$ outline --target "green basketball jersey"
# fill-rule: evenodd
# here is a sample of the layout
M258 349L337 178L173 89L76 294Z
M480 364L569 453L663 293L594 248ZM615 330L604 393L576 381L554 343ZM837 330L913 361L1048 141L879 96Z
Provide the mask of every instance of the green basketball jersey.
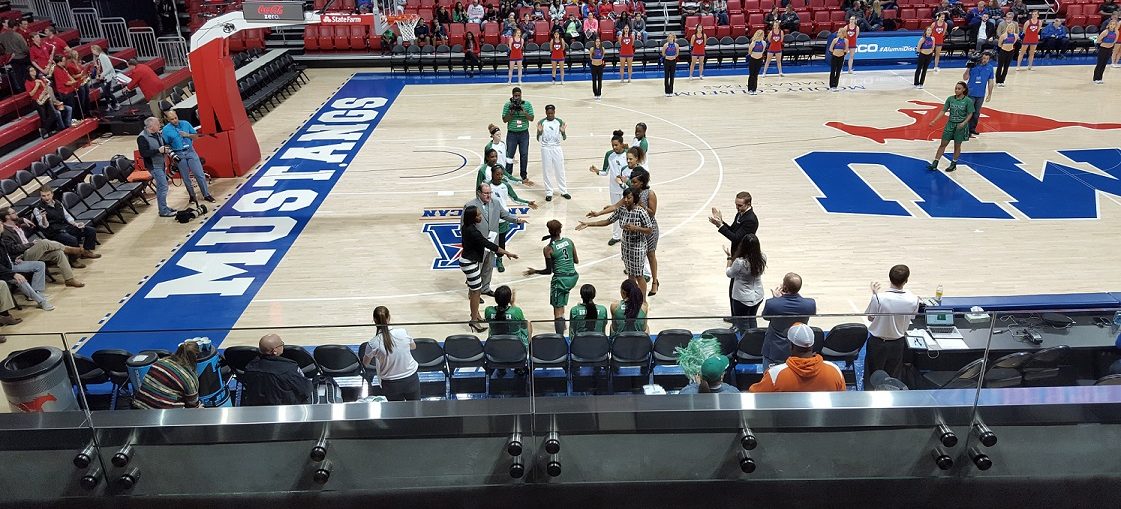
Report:
M554 261L554 274L561 275L569 275L576 274L574 245L571 240L564 238L549 242L552 250L552 257Z

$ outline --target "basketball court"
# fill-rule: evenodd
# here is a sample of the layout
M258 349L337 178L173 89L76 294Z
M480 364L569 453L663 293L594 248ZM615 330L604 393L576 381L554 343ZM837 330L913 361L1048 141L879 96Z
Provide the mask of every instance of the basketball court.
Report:
M609 247L610 228L573 229L587 212L608 205L607 180L587 170L601 164L613 130L622 129L628 142L638 121L649 125L651 186L658 196L660 293L649 299L651 318L719 316L728 312L723 239L707 219L713 206L731 218L735 193L749 190L760 222L759 236L768 262L763 284L773 289L787 271L803 275L803 295L817 299L819 313L863 312L871 281L885 281L889 266L906 262L912 269L911 290L928 297L942 283L947 295L1005 295L1110 291L1121 287L1121 154L1116 82L1093 87L1087 66L1057 66L1010 73L1007 88L997 88L981 123L982 136L966 143L959 170L951 174L927 171L942 126L925 127L961 75L961 68L928 75L925 91L911 87L911 68L860 71L842 77L840 93L828 93L823 72L764 77L759 96L746 95L746 76L736 74L689 81L679 69L675 98L663 98L660 75L621 85L609 70L602 101L592 101L589 82L573 80L563 86L528 80L521 88L541 119L548 103L568 125L564 149L571 200L544 201L538 143L531 141L529 171L537 187L515 186L517 193L541 206L524 214L530 222L506 246L522 257L494 276L493 286L510 284L528 320L551 320L547 276L522 277L523 269L543 267L541 238L548 220L559 219L578 248L580 283L596 284L601 304L616 300L623 276L618 246ZM27 334L67 331L67 345L81 350L171 348L184 338L202 334L230 345L255 343L262 330L225 333L230 327L278 330L289 344L359 343L371 335L370 327L330 329L325 326L368 324L373 306L388 305L396 322L457 322L408 328L413 336L437 337L468 332L464 277L458 269L458 212L471 198L490 122L498 124L510 85L447 79L409 85L394 75L310 69L311 83L254 126L265 155L279 149L247 177L216 184L219 209L204 221L183 225L145 212L103 239L102 257L77 273L88 285L80 290L49 284L56 312L18 311L25 323L4 329L9 338L0 354L53 340ZM101 141L80 156L101 161L136 148L132 138ZM696 331L722 324L719 318L652 321L651 330L681 327ZM172 189L172 207L186 202L182 187ZM164 329L194 329L173 333L144 332Z

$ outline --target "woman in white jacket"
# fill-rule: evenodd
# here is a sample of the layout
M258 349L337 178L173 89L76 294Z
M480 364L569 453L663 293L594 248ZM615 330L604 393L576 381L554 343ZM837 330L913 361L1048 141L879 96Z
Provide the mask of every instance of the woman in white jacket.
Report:
M761 278L766 266L766 258L761 251L760 243L756 235L748 234L740 240L736 247L735 253L728 253L726 270L726 276L733 279L732 297L733 321L735 329L742 333L748 329L757 327L756 313L764 299L763 287Z
M618 182L625 182L629 179L630 171L627 161L627 145L623 142L623 130L615 130L611 139L611 149L605 153L602 169L598 168L594 165L589 168L590 172L607 177L609 194L612 203L617 203L622 199L622 195L625 185ZM620 240L622 228L619 222L614 222L612 237L608 244L613 245L617 244Z

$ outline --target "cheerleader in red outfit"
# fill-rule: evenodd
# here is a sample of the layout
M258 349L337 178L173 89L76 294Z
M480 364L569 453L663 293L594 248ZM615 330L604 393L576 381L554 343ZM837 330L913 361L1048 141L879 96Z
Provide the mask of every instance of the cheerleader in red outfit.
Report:
M856 17L854 16L849 18L849 22L847 26L842 29L844 31L848 45L847 55L848 63L848 73L853 74L854 57L857 51L857 41L860 30L856 23Z
M552 81L555 85L557 78L558 68L560 75L560 83L564 85L566 50L567 52L567 45L563 39L560 31L553 31L550 43L552 74Z
M1024 23L1021 49L1017 58L1017 72L1022 69L1021 65L1026 52L1028 58L1028 71L1033 70L1034 59L1038 46L1040 34L1043 25L1039 18L1039 14L1037 10L1033 10L1028 21Z
M635 49L634 45L635 37L631 30L630 25L624 25L619 38L619 48L618 46L619 56L620 82L623 82L625 77L628 84L633 76L633 69L632 67L635 53Z
M775 60L778 70L779 76L784 76L782 68L783 33L780 27L780 23L776 20L772 25L771 30L768 35L769 46L761 75L765 77L767 73L767 69L772 59Z
M706 35L702 24L698 23L695 27L695 31L691 38L691 57L689 69L689 75L688 79L692 80L694 67L699 64L699 79L703 80L704 65L705 59L705 53Z
M946 14L942 11L931 25L932 32L932 36L934 40L934 72L938 74L939 70L940 57L945 37L951 28L950 24L946 22Z
M508 40L509 51L508 56L509 63L508 68L508 79L507 84L512 83L513 72L515 68L517 69L518 83L522 83L523 65L524 37L520 28L515 30L513 34Z

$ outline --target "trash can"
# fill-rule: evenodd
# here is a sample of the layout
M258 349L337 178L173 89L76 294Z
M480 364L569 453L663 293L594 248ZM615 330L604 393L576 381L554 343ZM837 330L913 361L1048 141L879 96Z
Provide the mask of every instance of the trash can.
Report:
M193 338L185 341L195 342L199 347L200 351L197 358L198 392L201 405L207 407L226 407L233 406L233 402L225 380L222 379L220 367L220 357L218 351L208 338Z
M12 412L21 413L76 411L79 407L65 361L65 353L56 347L36 347L13 353L0 363L0 385L4 391Z
M127 369L130 382L135 391L139 390L148 371L153 364L158 360L158 354L154 353L140 353L129 358L126 362Z

